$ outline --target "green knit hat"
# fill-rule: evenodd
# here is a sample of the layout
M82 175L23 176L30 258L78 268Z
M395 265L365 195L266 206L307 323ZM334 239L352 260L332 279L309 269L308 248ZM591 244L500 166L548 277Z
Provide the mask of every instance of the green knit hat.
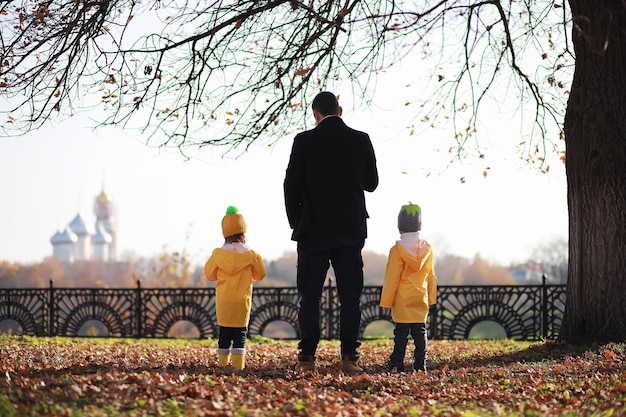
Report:
M403 205L398 216L398 229L402 232L416 232L421 230L421 209L419 205L413 204L409 201L409 205Z

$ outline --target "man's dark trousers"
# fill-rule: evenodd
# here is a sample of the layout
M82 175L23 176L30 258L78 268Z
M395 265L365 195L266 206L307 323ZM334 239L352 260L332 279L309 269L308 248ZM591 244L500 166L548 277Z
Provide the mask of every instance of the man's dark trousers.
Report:
M361 317L360 304L360 299L363 288L363 264L361 251L364 245L364 238L319 238L307 237L298 240L297 248L298 254L297 277L297 287L301 298L298 318L301 333L298 358L303 361L314 359L316 350L320 339L320 302L324 284L329 266L332 265L335 275L337 290L340 302L340 326L341 358L348 356L350 360L358 360L357 349L360 345L358 338Z

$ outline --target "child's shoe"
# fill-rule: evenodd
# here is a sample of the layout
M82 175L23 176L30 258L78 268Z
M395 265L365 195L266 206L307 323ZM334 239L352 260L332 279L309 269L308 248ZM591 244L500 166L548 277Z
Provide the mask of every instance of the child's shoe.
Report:
M246 351L245 348L233 348L232 351L232 358L231 356L233 368L234 367L238 370L243 370L245 367L245 355Z
M218 364L220 367L224 367L228 365L230 361L231 358L231 354L230 349L218 348Z

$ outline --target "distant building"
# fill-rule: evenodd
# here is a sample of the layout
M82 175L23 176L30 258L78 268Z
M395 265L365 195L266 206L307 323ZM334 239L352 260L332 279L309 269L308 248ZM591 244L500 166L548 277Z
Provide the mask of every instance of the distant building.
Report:
M114 219L114 210L112 201L103 188L99 195L95 198L94 209L96 220L95 225L88 224L79 213L74 218L64 229L56 232L50 240L53 248L53 256L62 262L72 263L78 261L98 260L107 261L117 261L116 230Z

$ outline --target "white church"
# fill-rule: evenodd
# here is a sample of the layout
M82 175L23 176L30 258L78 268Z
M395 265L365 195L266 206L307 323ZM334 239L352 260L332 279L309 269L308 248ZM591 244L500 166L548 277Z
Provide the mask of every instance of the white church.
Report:
M95 200L94 209L96 220L95 225L87 223L79 213L75 217L63 230L58 230L50 239L53 249L53 256L61 262L72 263L78 261L90 261L97 260L107 262L117 260L116 249L116 229L114 221L114 209L112 201L103 188Z

